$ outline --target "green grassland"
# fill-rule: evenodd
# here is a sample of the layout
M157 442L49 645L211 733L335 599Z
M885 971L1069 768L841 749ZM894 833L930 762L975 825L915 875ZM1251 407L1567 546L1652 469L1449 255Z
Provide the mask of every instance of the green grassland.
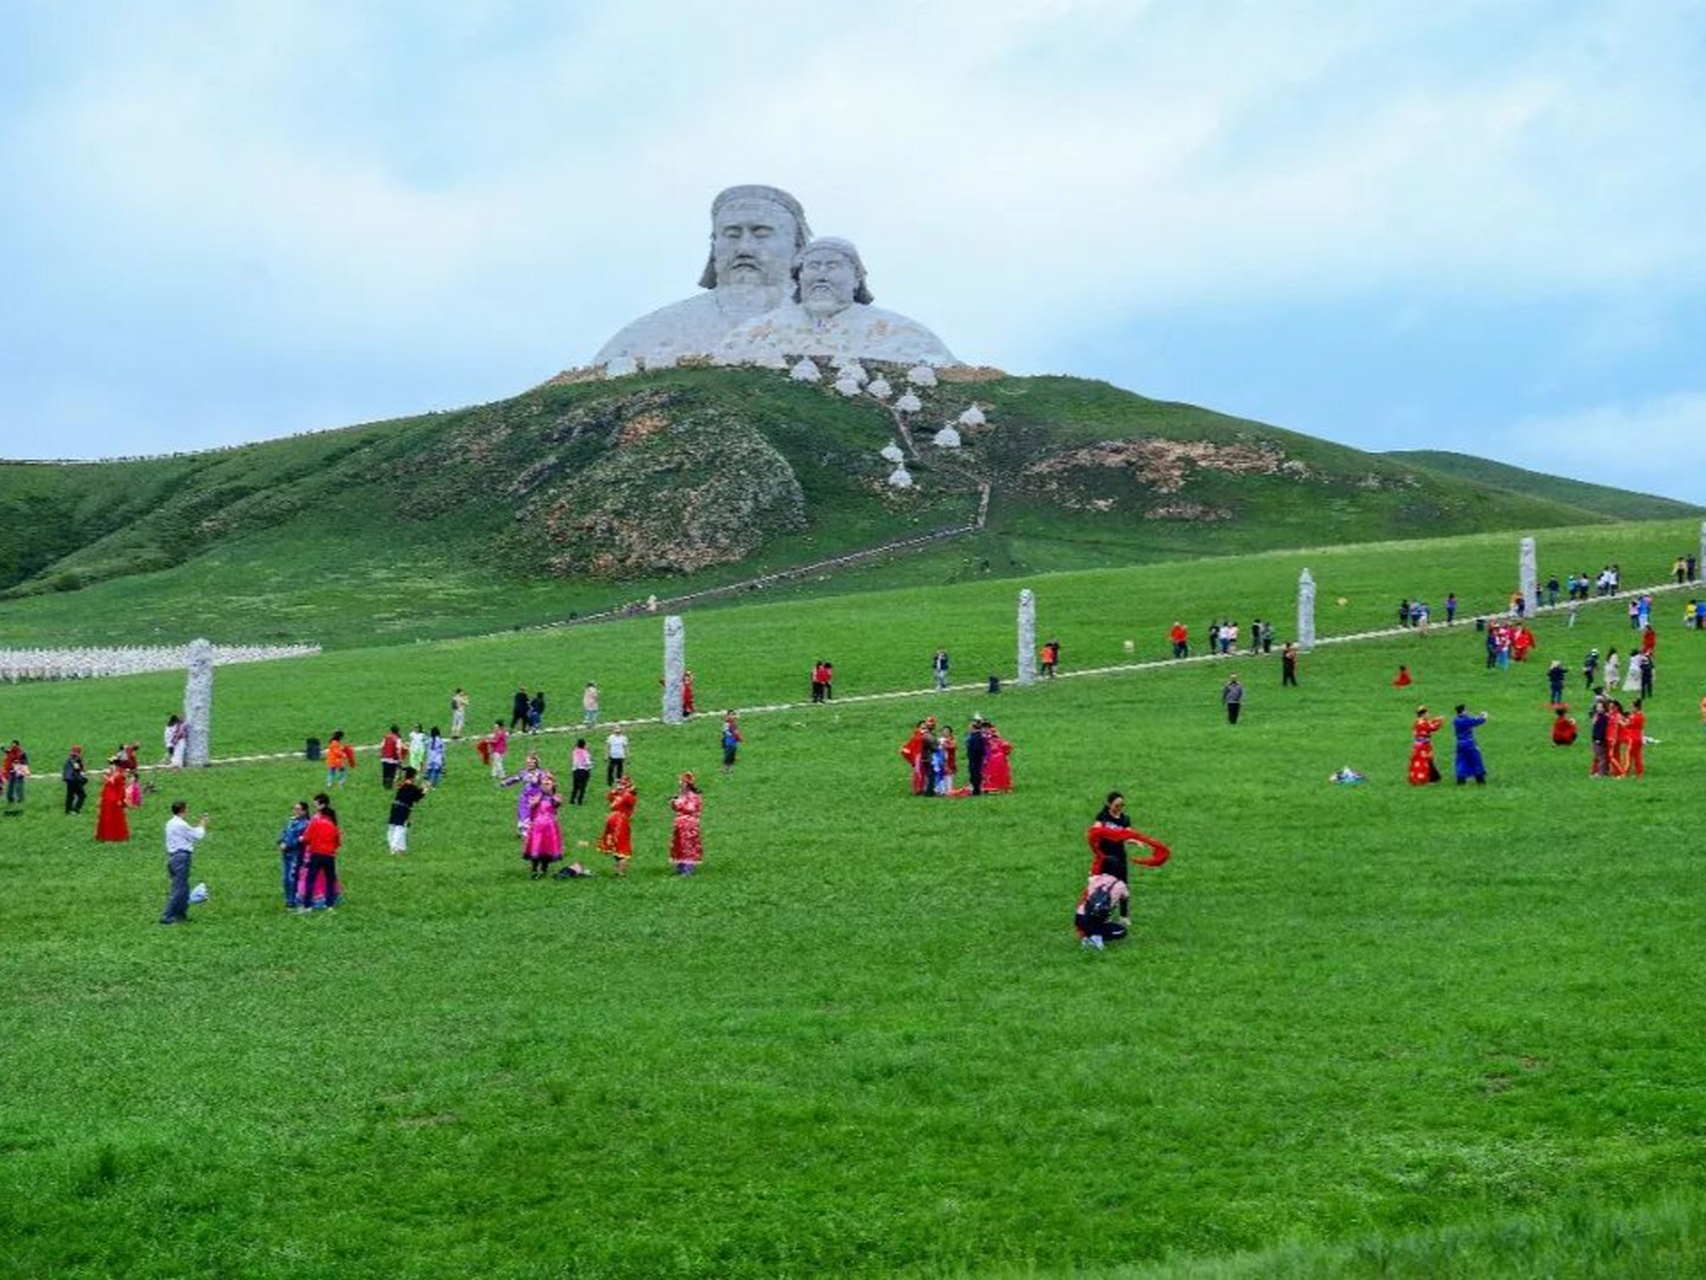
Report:
M1621 520L1664 519L1700 513L1700 507L1673 499L1631 492L1593 483L1551 475L1455 452L1428 450L1404 450L1387 452L1387 457L1495 488L1561 502Z
M370 757L336 798L348 835L345 907L311 918L281 911L272 839L291 801L320 787L318 767L298 759L161 778L128 847L94 846L91 816L64 819L51 778L62 743L153 736L181 685L174 676L0 688L0 736L23 735L42 771L23 813L0 817L0 983L0 1275L72 1277L1067 1277L1696 1275L1706 1266L1706 1030L1698 859L1706 637L1680 631L1665 595L1646 779L1590 782L1585 751L1548 745L1543 662L1489 673L1473 626L1323 647L1303 661L1301 688L1280 690L1276 658L1241 658L1012 688L748 713L742 764L719 776L714 722L635 730L639 857L629 880L528 883L514 848L512 792L493 790L465 743L419 813L406 860L383 852L384 798ZM218 673L217 751L280 749L339 724L367 740L389 720L431 716L456 683L475 691L475 724L520 681L552 690L560 724L582 679L599 678L614 715L655 715L659 625L649 621L341 653ZM1385 626L1400 595L1459 593L1471 613L1509 592L1515 540L1503 534L1027 578L1071 668L1158 656L1172 618L1289 616L1297 570L1306 562L1320 582L1324 632ZM798 701L813 657L836 660L839 695L919 687L939 641L964 679L1012 669L1012 584L973 582L840 598L779 599L689 618L702 708ZM1068 927L1087 858L1081 831L1107 788L1118 786L1175 858L1135 881L1136 938L1106 956L1080 952ZM1017 794L974 801L913 800L895 748L927 709L959 726L977 708L1016 743ZM1416 701L1485 707L1489 787L1411 789L1402 780ZM1622 561L1628 583L1662 578L1689 524L1556 529L1541 537L1542 570ZM187 929L158 929L164 801L175 793L215 815L195 872L214 892ZM707 865L687 882L664 875L665 793L684 767L705 779ZM1617 603L1539 621L1541 660L1629 641ZM1251 686L1244 723L1227 727L1216 697L1230 669ZM590 838L602 814L591 808L567 820L570 839ZM1347 762L1370 774L1361 788L1326 783ZM549 765L564 766L568 736L540 738ZM1400 661L1419 683L1391 688Z
M990 416L957 453L921 446L913 491L890 491L879 450L898 433L882 405L760 371L683 369L629 379L547 385L498 403L172 458L63 466L0 464L0 644L181 642L209 628L246 642L309 641L344 649L465 635L594 612L646 597L709 588L971 521L983 485L992 493L986 529L976 538L926 550L904 579L938 585L1070 568L1113 566L1305 546L1584 524L1620 514L1613 499L1579 506L1550 494L1500 488L1258 423L1070 377L994 378L927 389L913 429L921 441L974 401ZM1122 455L1084 456L1105 443L1140 440L1234 451L1231 462L1186 463L1174 490ZM1296 470L1240 470L1236 450L1267 450ZM1653 515L1636 495L1626 495L1638 516ZM849 590L838 573L827 591Z

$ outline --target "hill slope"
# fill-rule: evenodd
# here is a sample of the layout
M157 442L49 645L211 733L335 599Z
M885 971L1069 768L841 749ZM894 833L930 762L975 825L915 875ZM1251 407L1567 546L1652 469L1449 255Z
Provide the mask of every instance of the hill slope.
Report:
M1567 504L1619 520L1664 519L1701 513L1702 508L1681 501L1542 473L1483 458L1447 451L1423 450L1389 451L1383 456L1500 490Z
M0 564L0 641L176 638L197 626L253 638L308 637L335 644L493 628L729 581L972 520L987 487L989 522L976 541L934 554L938 578L1591 521L1604 515L1546 497L1515 493L1258 423L1070 377L1008 378L987 370L913 390L921 404L905 416L890 407L907 388L897 369L890 403L761 370L682 369L611 381L557 381L499 403L181 457L67 466L0 464L0 521L10 532ZM989 420L961 426L963 448L939 449L930 440L974 404ZM914 487L894 489L880 448L900 440Z

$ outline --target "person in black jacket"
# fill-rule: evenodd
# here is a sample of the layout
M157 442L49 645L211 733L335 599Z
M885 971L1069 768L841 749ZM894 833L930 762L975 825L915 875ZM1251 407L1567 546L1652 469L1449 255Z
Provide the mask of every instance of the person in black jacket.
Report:
M81 812L85 804L87 777L81 746L73 745L62 769L62 777L66 790L64 813L69 814Z
M517 690L512 701L512 718L508 728L513 731L519 728L525 731L528 721L530 705L527 691L522 687Z
M977 796L982 794L984 765L988 746L983 730L984 722L979 718L974 718L965 738L964 744L969 782L972 795Z

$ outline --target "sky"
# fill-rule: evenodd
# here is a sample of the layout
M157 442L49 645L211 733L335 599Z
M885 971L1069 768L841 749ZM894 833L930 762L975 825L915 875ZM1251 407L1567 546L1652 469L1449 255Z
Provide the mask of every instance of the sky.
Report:
M797 194L815 231L857 240L879 304L923 320L965 360L1014 372L1083 374L1371 449L1446 448L1706 504L1706 1L1192 0L662 4L445 2L96 3L91 0L0 0L0 457L97 457L193 449L499 399L580 364L630 318L695 292L714 192L732 183L767 182Z

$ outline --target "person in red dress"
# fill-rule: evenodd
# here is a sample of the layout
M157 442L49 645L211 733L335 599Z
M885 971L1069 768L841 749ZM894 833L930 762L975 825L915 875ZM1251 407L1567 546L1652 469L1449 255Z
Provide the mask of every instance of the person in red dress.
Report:
M695 710L694 703L693 673L687 669L683 674L681 700L681 712L684 717L689 717L693 715Z
M1644 763L1643 759L1645 716L1642 700L1637 697L1624 721L1622 733L1627 772L1637 777L1644 777Z
M614 861L613 866L616 876L625 876L632 853L631 821L637 802L637 792L631 779L625 776L618 780L615 787L606 793L609 810L604 828L596 845L597 851L610 855Z
M919 721L909 739L899 749L900 756L910 768L912 794L916 796L925 793L928 772L924 762L925 742L927 731L927 721Z
M1010 759L1012 744L1001 736L994 726L986 723L984 733L987 743L982 789L985 794L1010 792L1013 786Z
M1417 717L1413 725L1413 743L1408 772L1409 783L1415 787L1439 781L1440 775L1433 758L1432 735L1443 728L1444 722L1442 718L1430 717L1426 706L1417 708Z
M123 766L122 757L116 755L109 760L109 766L104 776L99 802L95 840L102 842L127 842L129 837L128 822L125 811L128 805L129 776Z
M668 802L675 814L669 858L677 875L691 875L703 859L703 851L700 818L703 806L703 798L697 787L692 772L681 774L679 793Z
M1413 683L1413 679L1408 670L1407 665L1401 664L1398 670L1398 674L1393 681L1393 687L1399 688L1408 687Z

